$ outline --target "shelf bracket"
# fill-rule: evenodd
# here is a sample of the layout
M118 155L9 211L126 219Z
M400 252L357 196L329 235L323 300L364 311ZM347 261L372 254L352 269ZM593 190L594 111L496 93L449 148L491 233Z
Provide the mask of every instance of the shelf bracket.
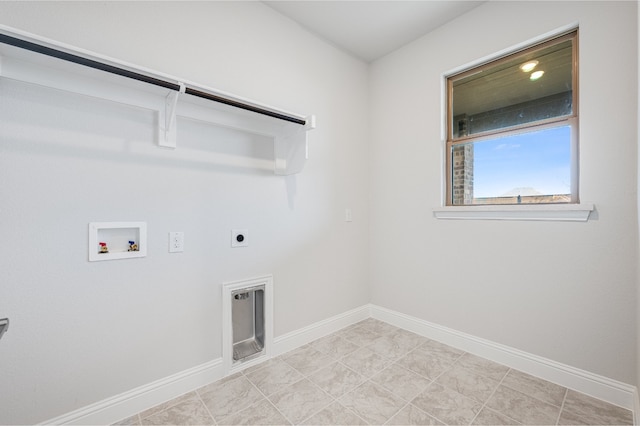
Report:
M0 339L1 339L4 333L8 330L9 324L9 319L7 318L2 318L4 319L0 319Z
M186 87L184 83L178 82L180 87L179 91L173 91L166 95L164 109L161 108L158 112L159 113L158 122L158 145L162 147L173 148L175 149L177 145L176 142L176 112L178 99L180 95L185 93Z
M274 143L275 168L274 172L278 175L289 175L301 172L308 157L308 141L307 137L308 131L316 128L315 115L306 117L306 124L303 126L296 126L289 132L275 136Z

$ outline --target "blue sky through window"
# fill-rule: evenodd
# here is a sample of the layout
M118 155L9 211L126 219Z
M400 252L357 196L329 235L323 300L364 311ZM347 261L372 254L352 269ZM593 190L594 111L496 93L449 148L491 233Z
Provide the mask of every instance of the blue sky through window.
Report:
M474 198L509 196L520 195L532 195L537 192L543 195L571 194L570 154L571 146L571 130L569 126L562 126L518 135L498 138L474 143Z

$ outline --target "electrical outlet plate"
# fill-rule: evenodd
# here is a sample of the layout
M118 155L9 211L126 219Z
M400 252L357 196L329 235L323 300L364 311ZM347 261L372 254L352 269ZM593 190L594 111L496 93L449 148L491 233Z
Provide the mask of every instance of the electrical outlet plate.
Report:
M350 208L346 208L345 211L345 222L352 222L353 220L352 210Z
M248 229L232 229L231 234L231 247L234 248L244 247L248 247Z
M180 252L184 252L184 232L169 232L169 252L171 253Z

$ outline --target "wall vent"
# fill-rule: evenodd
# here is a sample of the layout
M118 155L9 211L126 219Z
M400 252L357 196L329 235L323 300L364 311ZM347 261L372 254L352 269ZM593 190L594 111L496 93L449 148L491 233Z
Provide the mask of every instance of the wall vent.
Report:
M252 279L223 283L223 361L226 373L230 374L261 362L269 358L272 348L273 337L272 288L272 275Z

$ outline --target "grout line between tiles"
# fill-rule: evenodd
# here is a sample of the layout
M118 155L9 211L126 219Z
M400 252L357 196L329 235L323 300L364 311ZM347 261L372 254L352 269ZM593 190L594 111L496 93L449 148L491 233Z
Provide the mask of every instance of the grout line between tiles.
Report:
M146 419L153 416L170 409L179 404L175 401L173 404L169 404L161 410L152 413L144 417L141 415L144 411L148 411L164 404L166 404L176 400L191 392L186 392L173 398L167 400L154 406L140 412L137 415L142 425L142 420Z
M217 421L212 414L202 398L197 390L195 392L198 399L204 407L206 411L209 415L214 425L218 425L218 423Z
M388 358L391 362L381 370L377 372L366 380L373 384L379 386L388 391L402 400L407 402L384 423L387 424L404 409L409 406L416 397L434 383L434 380L398 364L398 361L406 356L410 353L415 351L426 343L426 341L417 345L413 348L406 351L400 356L395 358ZM429 382L424 388L419 391L417 395L412 398L406 399L384 385L375 383L372 379L386 370L395 365L419 377L429 381ZM423 410L416 407L416 409L437 420L442 421L431 414L426 412Z
M325 406L303 419L300 423L301 424L323 410L328 407L332 404L338 400L335 398L327 392L325 391L313 382L308 376L309 375L303 375L304 377L303 381L304 380L306 380L318 389L331 398L331 402L330 402ZM320 370L315 370L318 371ZM314 373L309 373L312 374Z
M448 424L447 423L436 416L436 415L426 411L414 405L413 406L414 408L443 424L444 425ZM406 408L407 406L412 405L412 402L415 397L405 405L402 409ZM389 422L394 417L402 410L400 410L389 419L385 424ZM433 379L430 383L422 392L432 384L436 382Z
M303 424L314 416L330 406L337 401L335 399L331 399L333 400L328 404L327 405L322 407L316 411L313 412L308 416L299 422L298 424Z
M459 355L441 372L433 378L426 376L400 364L399 361L411 354L420 351L424 352L426 343L432 340L438 343L438 341L418 335L424 339L414 347L403 349L401 355L390 358L371 349L377 340L385 336L390 336L404 329L396 327L396 330L382 327L374 330L378 325L374 323L363 324L360 321L321 338L327 338L331 336L338 338L340 342L346 342L358 349L341 355L319 350L313 346L314 341L279 356L280 361L300 374L301 378L271 394L282 392L303 380L307 380L314 388L319 389L330 398L328 403L305 418L299 424L309 420L322 411L335 404L353 415L362 422L369 424L358 413L341 403L340 399L357 390L368 383L379 386L404 401L404 405L386 420L386 425L401 412L412 405L413 400L431 386L442 376L453 369L467 353L463 352ZM363 380L353 388L340 393L336 398L316 384L310 377L335 362L349 370L358 374ZM419 390L416 395L408 399L403 398L393 390L384 385L376 383L371 379L394 366L397 366L415 375L428 381L427 385ZM304 347L308 347L331 359L330 363L304 374L283 358ZM345 363L344 360L355 352L363 348L367 349L385 360L385 365L379 370L369 375L363 375ZM487 403L494 397L498 389L502 386L512 389L504 383L507 377L514 369L508 368L486 400L482 402L479 410L469 422L473 423L481 412L488 410L519 423L506 414L488 407ZM295 425L273 402L247 375L247 371L243 370L237 379L242 377L250 382L252 387L256 389L263 398L241 410L229 414L224 418L241 413L261 402L264 398L272 408L290 423ZM204 406L214 425L218 425L221 420L214 417L196 388L194 391L198 399ZM566 387L555 424L559 425L567 397L568 389ZM413 405L416 410L442 423L446 423L433 414ZM267 361L263 364L258 364L252 373L269 367ZM142 411L135 415L139 424L143 424ZM356 331L351 337L359 341L350 340L344 335ZM547 403L526 392L522 393L541 402ZM480 403L476 398L462 394L464 397ZM166 411L177 404L171 404L159 412ZM366 337L358 338L357 331L363 332ZM458 392L457 390L441 385L445 388ZM428 350L425 355L430 356ZM372 335L377 337L371 339ZM349 332L345 333L348 328Z
M511 370L511 368L508 369L506 374L504 374L502 378L489 396L484 402L478 412L471 421L470 424L472 424L480 413L484 410L488 401L490 401L507 376ZM503 415L505 414L501 413L499 413Z
M278 408L269 398L269 397L260 390L251 380L247 378L252 385L257 389L259 393L263 395L264 399L281 415L288 421L290 425L294 425L294 422L293 422L281 411ZM298 381L297 381L292 384L286 386L282 389L277 392L279 392L285 389L286 389L294 384L300 382ZM282 361L286 363L284 360Z
M325 391L313 382L309 377L309 375L313 374L316 372L321 370L323 368L321 368L306 375L301 373L303 377L301 380L297 381L293 384L297 383L298 383L303 380L305 380L313 386L318 389L330 398L331 398L331 402L330 402L325 406L324 406L320 409L309 416L308 416L298 423L300 424L309 419L313 416L326 408L336 401L336 398L335 398L327 392ZM292 425L296 423L291 422L286 416L285 416L290 422ZM286 387L290 387L294 385L292 384ZM276 405L272 403L272 405L274 405L275 406ZM269 399L268 396L267 399Z
M560 408L562 404L560 406L543 400L523 390L519 390L507 384L504 384L505 388L507 388L513 391L534 399L539 402L553 407ZM568 390L568 388L567 388L562 387L566 390ZM514 370L517 371L519 370Z
M410 402L408 402L404 405L396 412L383 423L386 425L403 410L410 405Z
M559 425L561 416L564 409L564 406L568 392L568 388L565 388L565 392L564 393L563 398L558 415L556 423L556 425Z
M281 414L291 425L295 424L277 408L264 392L262 392L252 380L243 374L243 376L253 387L262 397L264 401L265 400L275 408L277 412ZM260 400L252 404L251 404L243 409L229 414L224 417L228 417L232 415L239 414L247 410L263 400ZM293 385L292 384L285 386L282 390L283 390ZM258 369L257 372L262 369ZM298 382L297 380L294 384ZM263 368L267 368L266 366Z
M294 425L294 421L293 423L285 414L281 412L275 404L267 397L265 397L266 401L287 421L288 421L290 425Z

